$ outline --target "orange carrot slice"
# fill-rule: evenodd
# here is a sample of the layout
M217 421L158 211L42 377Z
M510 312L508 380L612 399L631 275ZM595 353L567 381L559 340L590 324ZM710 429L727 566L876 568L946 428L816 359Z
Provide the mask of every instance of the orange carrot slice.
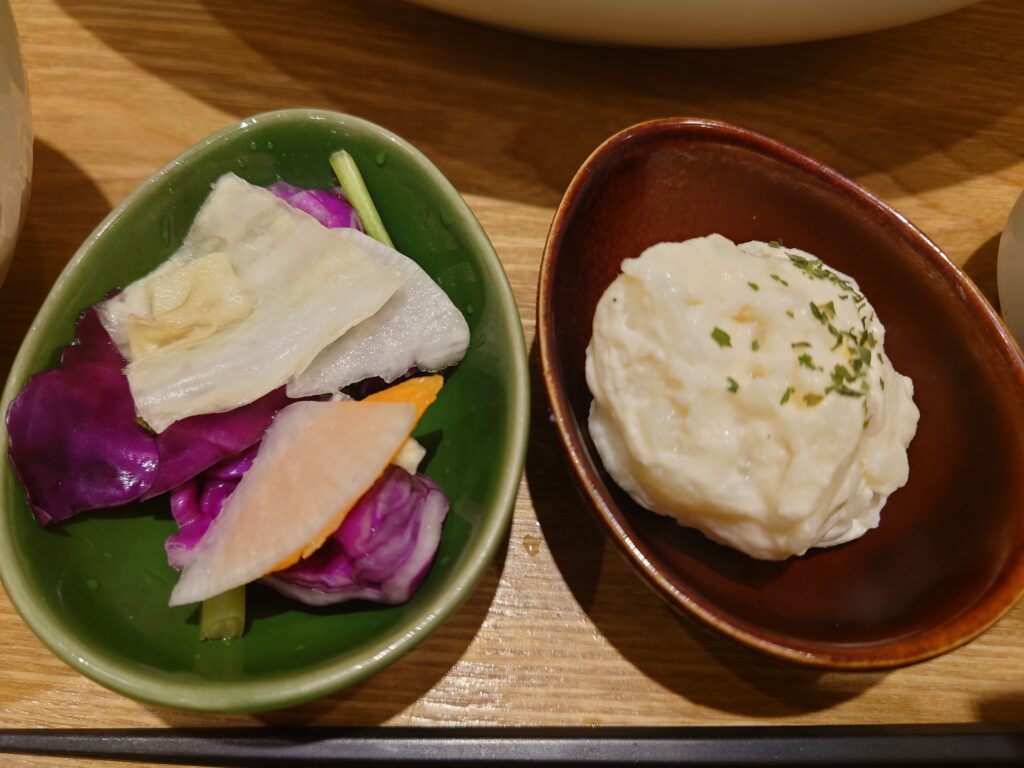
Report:
M403 402L412 403L417 409L417 422L426 410L435 400L443 385L443 378L440 374L409 379L368 396L362 402Z

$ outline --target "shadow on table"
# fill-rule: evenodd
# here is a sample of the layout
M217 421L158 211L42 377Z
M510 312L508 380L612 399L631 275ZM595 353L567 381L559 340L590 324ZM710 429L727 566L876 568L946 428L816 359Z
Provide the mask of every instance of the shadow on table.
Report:
M173 13L161 2L124 3L119 0L59 0L62 8L113 49L186 92L236 116L291 106L327 107L356 114L387 126L421 148L462 191L544 206L555 205L581 161L608 135L635 122L668 115L693 115L733 121L793 144L853 177L863 179L881 196L916 194L1010 166L1024 154L1024 134L999 128L1001 118L1017 109L1024 90L1024 46L1020 46L1020 10L1016 0L995 0L916 25L860 37L767 49L691 51L603 48L534 39L478 26L392 0L376 2L280 0L270 3L199 0L175 5ZM936 152L947 152L951 162L913 162Z
M36 139L34 146L34 165L31 195L25 222L18 239L10 271L0 290L0 326L6 330L0 337L0 381L6 378L22 340L38 310L57 277L83 240L110 210L110 204L93 181L68 158L46 143Z
M753 717L783 717L824 710L862 693L884 679L884 673L834 673L805 669L757 654L676 614L655 595L612 546L606 543L591 513L584 507L560 450L556 431L548 416L547 401L537 368L537 344L531 351L534 408L526 467L527 484L549 549L572 594L601 633L638 670L675 693L698 704L726 712Z
M495 558L466 602L419 645L393 664L359 684L330 696L290 708L258 714L224 715L192 713L153 706L147 708L168 725L176 727L277 725L379 725L401 713L424 696L462 657L481 627L495 594L506 559L508 541L506 536Z
M1019 687L1015 693L996 696L981 699L977 705L976 719L981 722L990 723L1024 723L1024 687Z

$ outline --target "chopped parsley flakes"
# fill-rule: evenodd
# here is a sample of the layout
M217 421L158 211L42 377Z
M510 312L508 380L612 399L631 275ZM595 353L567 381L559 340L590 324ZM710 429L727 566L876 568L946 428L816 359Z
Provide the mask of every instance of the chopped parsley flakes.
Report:
M788 252L786 254L792 264L806 274L810 279L827 280L838 286L842 290L852 294L856 303L862 302L865 298L853 289L853 285L825 266L821 260L809 258Z
M817 305L811 301L810 306L811 312L815 319L824 324L828 324L829 321L835 318L835 307L833 302L830 301L822 305Z
M842 365L837 364L832 371L831 378L832 384L825 389L825 393L835 392L839 395L860 397L862 393L855 390L847 385L856 381L859 375Z
M836 364L828 374L830 382L823 390L797 395L795 387L790 386L785 389L779 401L780 406L787 404L794 396L798 396L805 406L811 407L820 403L830 394L861 399L864 417L863 422L865 430L870 422L865 394L869 392L869 369L874 359L884 360L877 350L878 340L869 328L869 323L874 321L874 316L867 307L865 298L852 282L829 268L819 259L811 258L787 251L785 255L793 267L810 279L830 282L839 289L836 294L839 301L852 301L858 317L860 327L839 330L844 322L837 320L836 300L819 303L809 302L810 315L826 330L833 340L831 351L840 350L846 364ZM791 340L790 348L799 352L797 359L799 366L809 370L825 372L824 368L816 364L809 351L814 345L811 340ZM730 334L716 326L709 336L722 348L733 347ZM728 391L735 394L739 389L739 383L733 377L726 377ZM778 273L770 273L771 279L788 288L791 284ZM756 338L750 341L750 350L757 352L763 343ZM768 243L771 248L778 249L785 248L783 241L779 239ZM756 292L761 290L759 283L747 281L748 288ZM792 309L786 309L785 314L793 320L796 316ZM884 377L878 379L880 388L885 389Z

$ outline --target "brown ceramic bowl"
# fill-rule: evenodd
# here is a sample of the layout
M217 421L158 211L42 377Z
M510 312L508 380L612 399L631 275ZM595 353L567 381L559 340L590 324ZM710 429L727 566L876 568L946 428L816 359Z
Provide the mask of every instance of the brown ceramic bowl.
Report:
M573 180L555 216L545 249L539 284L538 322L541 368L558 429L580 489L610 537L651 586L672 605L757 650L800 663L833 668L885 668L920 661L959 646L989 627L1024 593L1024 359L990 306L964 274L923 234L871 194L829 168L773 140L736 127L707 120L667 119L639 124L612 137L593 153ZM857 280L887 327L886 348L897 370L913 378L921 422L909 450L910 482L888 499L879 527L855 542L779 562L757 561L638 506L605 473L587 430L590 397L583 366L596 303L626 259L661 241L678 241L715 232L737 241L783 239L787 245L810 251Z

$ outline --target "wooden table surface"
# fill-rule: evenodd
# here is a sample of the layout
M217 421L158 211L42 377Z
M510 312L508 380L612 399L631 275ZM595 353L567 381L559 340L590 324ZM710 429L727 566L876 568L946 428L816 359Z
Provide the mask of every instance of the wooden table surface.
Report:
M5 375L32 317L70 255L109 209L156 169L207 134L252 113L290 106L328 107L358 115L393 129L424 151L462 192L494 242L515 292L528 342L533 350L535 288L543 242L555 207L574 171L601 139L636 121L674 114L730 120L788 142L856 179L914 221L970 274L994 303L997 238L1024 180L1024 6L1017 0L992 0L939 19L869 36L773 49L695 52L602 49L536 40L481 28L391 0L280 0L240 3L230 0L13 0L34 113L35 167L31 204L9 277L0 291L0 374ZM265 715L198 715L134 703L87 680L53 657L26 628L4 596L0 601L0 727L99 727L292 724L500 724L589 725L1022 721L1024 717L1024 604L969 646L927 663L888 673L845 674L804 670L761 657L675 616L604 541L579 501L558 452L543 394L535 385L531 441L510 538L466 605L412 653L361 685L304 706ZM57 765L53 759L4 757L3 765Z

